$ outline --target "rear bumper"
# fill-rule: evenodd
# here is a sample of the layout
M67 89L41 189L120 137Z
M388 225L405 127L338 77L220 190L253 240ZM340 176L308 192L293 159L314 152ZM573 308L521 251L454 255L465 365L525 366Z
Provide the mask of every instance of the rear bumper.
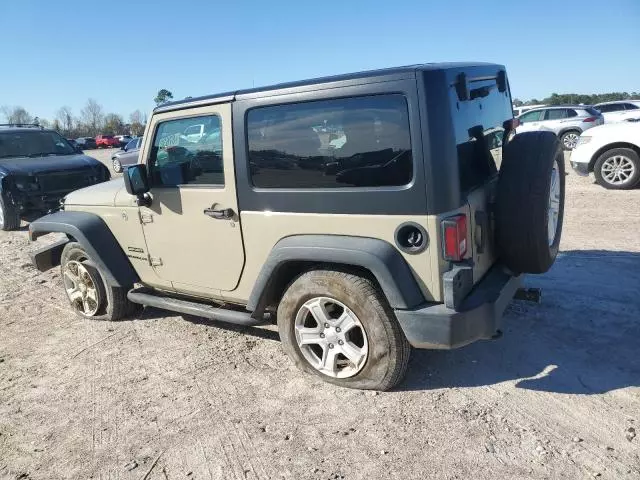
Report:
M463 346L480 339L488 339L495 335L499 327L504 310L513 297L517 289L521 286L522 276L514 276L508 273L502 265L495 265L473 289L457 309L448 308L443 304L431 304L412 310L396 310L395 312L402 329L410 344L415 348L434 349L451 349Z

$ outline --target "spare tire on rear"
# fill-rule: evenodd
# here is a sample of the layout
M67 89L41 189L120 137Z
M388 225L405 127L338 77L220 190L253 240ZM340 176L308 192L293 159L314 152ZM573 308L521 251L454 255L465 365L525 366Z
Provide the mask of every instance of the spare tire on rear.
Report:
M504 264L515 273L530 273L537 274L546 272L553 264L557 255L561 236L563 222L565 190L565 171L564 158L561 146L555 134L550 132L527 132L516 135L504 148L497 189L495 214L496 240L499 256Z

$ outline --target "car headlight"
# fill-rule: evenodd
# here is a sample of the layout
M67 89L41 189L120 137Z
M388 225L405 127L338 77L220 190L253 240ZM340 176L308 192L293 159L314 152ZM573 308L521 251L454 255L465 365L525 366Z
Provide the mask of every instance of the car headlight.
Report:
M590 142L592 138L591 136L583 136L583 135L579 137L578 140L576 147L581 146L579 145L584 145Z

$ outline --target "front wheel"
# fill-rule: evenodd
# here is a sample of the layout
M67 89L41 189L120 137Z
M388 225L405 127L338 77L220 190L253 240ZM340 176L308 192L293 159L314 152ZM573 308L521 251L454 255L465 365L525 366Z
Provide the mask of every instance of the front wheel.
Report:
M561 135L560 140L561 145L564 150L569 151L573 150L577 145L580 134L580 132L576 131L568 131Z
M287 289L278 308L278 327L283 346L287 354L301 370L318 375L325 381L344 387L385 391L391 389L401 381L405 375L410 353L410 346L386 300L370 280L345 272L329 270L313 270L300 275Z
M97 320L117 320L133 314L139 310L139 306L129 301L126 296L126 289L109 285L96 263L78 242L70 242L64 248L61 258L61 269L63 285L71 306L75 313L82 317Z
M619 189L617 190L631 189L640 183L640 157L636 151L626 148L616 148L605 152L597 159L594 168L594 172L597 183L608 189Z
M123 172L122 171L122 166L120 161L116 158L115 157L112 161L112 165L114 172L119 173Z

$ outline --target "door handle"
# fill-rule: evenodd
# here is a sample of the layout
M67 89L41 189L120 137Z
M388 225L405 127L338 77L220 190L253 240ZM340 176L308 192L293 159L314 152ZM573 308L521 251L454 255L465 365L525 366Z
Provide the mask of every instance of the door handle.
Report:
M235 212L232 208L220 209L218 210L210 208L206 208L203 212L204 214L216 219L231 219L235 216Z

